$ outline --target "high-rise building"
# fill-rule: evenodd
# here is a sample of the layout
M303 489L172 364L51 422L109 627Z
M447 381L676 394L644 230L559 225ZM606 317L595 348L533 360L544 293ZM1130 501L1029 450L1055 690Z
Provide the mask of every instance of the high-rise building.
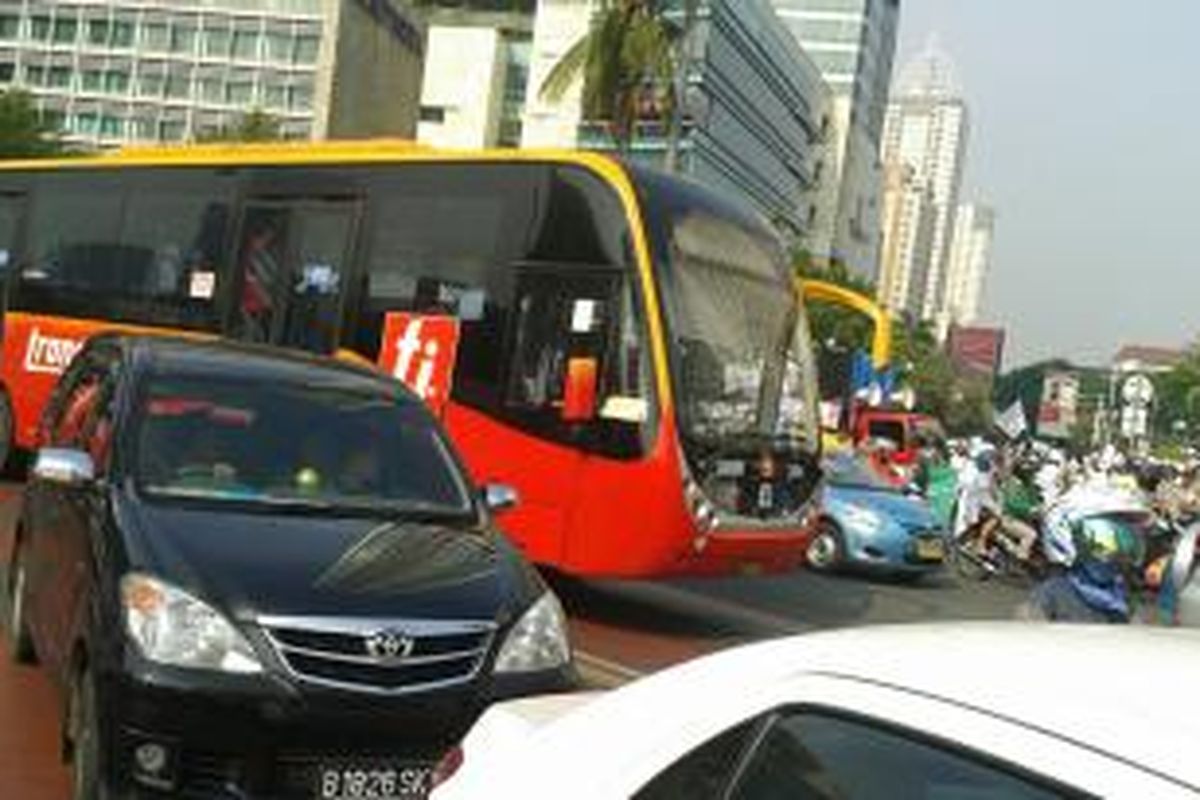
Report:
M873 279L877 276L880 254L883 175L880 160L880 145L891 79L901 0L772 0L778 14L817 66L832 92L829 134L817 194L817 219L808 240L809 248L818 260L838 260L858 275Z
M691 33L683 49L687 60L679 84L685 87L677 151L679 171L719 189L744 198L788 236L799 241L812 226L816 213L812 194L821 144L828 124L829 92L816 66L810 61L776 14L768 0L697 0ZM587 32L599 3L594 0L540 0L535 23L528 99L522 143L526 147L577 147L609 150L614 146L605 121L581 119L582 79L556 102L539 91L556 62ZM668 150L670 126L655 115L638 122L627 154L632 160L662 164ZM670 9L682 19L683 0L675 0Z
M473 148L520 145L523 114L529 75L529 61L532 44L533 14L463 10L458 7L433 10L427 19L430 23L417 139L435 146Z
M980 317L985 282L990 265L994 233L995 213L990 207L978 204L963 204L958 207L946 281L946 295L939 326L972 325Z
M903 310L928 321L940 316L946 294L945 279L964 168L968 133L968 113L949 59L932 39L924 51L902 71L888 107L884 128L882 158L886 169L907 171L908 178L899 190L920 192L920 208L905 211L923 219L920 225L911 225L907 235L914 236L927 224L930 237L928 248L898 247L886 253L882 271L892 283L910 287ZM885 214L884 229L902 228ZM884 200L885 207L894 211L908 206ZM888 262L887 257L894 257L900 260Z
M0 3L0 86L28 89L45 121L62 129L68 142L95 148L131 142L183 141L231 127L248 109L262 109L278 119L285 137L309 138L415 134L425 37L424 25L405 4L394 0L5 0Z
M884 306L895 313L905 313L916 317L924 287L911 265L927 263L932 240L931 191L927 182L917 180L913 168L901 164L893 163L885 166L883 198L881 241L881 267L877 284L877 297Z

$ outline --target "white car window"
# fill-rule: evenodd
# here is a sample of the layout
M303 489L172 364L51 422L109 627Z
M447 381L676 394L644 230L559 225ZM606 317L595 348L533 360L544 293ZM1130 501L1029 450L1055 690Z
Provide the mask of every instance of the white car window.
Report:
M739 777L730 798L737 800L922 800L1049 800L1056 798L1084 796L1032 778L971 753L893 729L816 712L796 711L779 716L762 738Z

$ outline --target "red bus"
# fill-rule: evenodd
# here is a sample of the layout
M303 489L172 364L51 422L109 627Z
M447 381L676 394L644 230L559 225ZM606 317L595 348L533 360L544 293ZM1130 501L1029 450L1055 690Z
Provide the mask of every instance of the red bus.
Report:
M819 447L813 367L805 315L782 244L756 215L694 184L590 154L516 151L446 154L403 143L375 142L171 148L0 166L0 262L7 278L0 428L4 448L36 448L39 416L56 378L86 337L104 329L131 328L225 336L358 358L379 364L416 387L440 414L477 480L513 484L522 500L503 520L514 541L535 561L577 575L634 577L790 568L801 560L811 520Z

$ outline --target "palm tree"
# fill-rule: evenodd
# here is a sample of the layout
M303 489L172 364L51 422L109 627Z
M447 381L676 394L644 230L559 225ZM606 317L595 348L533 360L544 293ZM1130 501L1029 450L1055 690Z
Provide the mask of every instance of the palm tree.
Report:
M583 77L582 114L585 119L605 122L619 149L627 150L637 121L649 115L668 120L673 113L676 101L675 75L676 71L675 47L682 32L665 17L662 0L602 0L588 30L552 68L541 86L540 96L552 101L559 101L579 77Z

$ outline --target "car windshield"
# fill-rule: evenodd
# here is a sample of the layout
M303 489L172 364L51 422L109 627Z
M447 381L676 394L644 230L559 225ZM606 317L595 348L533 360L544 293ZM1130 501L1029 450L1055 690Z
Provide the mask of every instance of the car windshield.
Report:
M682 425L690 438L713 443L748 435L778 437L814 443L816 432L813 365L808 357L807 319L781 264L784 255L777 242L725 220L698 213L677 219L674 228L674 290L667 298L669 324L679 358Z
M466 513L471 509L463 479L435 425L420 406L376 389L347 388L343 385L269 383L186 377L152 378L142 396L136 442L136 476L141 489L149 495L369 510L391 508Z
M826 459L823 466L827 480L832 486L902 493L901 489L889 483L883 478L860 457L841 456Z

